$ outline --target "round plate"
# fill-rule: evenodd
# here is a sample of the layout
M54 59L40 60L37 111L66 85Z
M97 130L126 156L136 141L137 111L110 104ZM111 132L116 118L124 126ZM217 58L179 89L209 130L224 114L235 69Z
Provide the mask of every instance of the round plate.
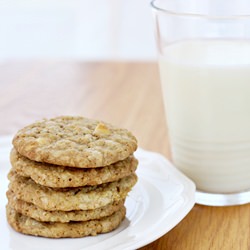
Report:
M89 237L73 239L50 239L24 235L16 232L7 224L5 213L5 205L7 201L5 194L8 186L7 174L10 168L9 158L9 154L11 147L11 137L0 137L0 181L1 185L0 196L1 203L0 208L0 230L1 234L0 241L1 249L24 250L45 250L49 249L58 250L82 250L86 249L91 250L109 250L113 249L118 250L126 250L135 249L144 246L157 239L166 233L179 223L191 209L195 202L195 184L182 174L168 161L160 154L147 151L139 148L135 154L139 161L139 165L137 170L138 182L130 193L125 203L127 210L126 218L117 229L110 233Z

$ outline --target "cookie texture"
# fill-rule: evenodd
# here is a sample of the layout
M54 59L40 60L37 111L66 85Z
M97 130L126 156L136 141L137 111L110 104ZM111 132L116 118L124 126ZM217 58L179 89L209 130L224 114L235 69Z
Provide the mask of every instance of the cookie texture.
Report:
M6 193L8 200L6 212L8 222L13 229L24 234L53 238L77 238L109 232L117 228L125 217L126 211L124 204L129 193L137 181L136 171L138 162L134 155L137 145L137 141L133 134L126 129L118 128L105 122L77 116L61 116L55 118L39 121L25 127L17 132L12 141L13 147L10 154L11 168L8 175L9 187Z
M19 213L8 204L6 208L7 219L12 228L17 231L22 233L31 235L47 237L52 238L66 238L68 237L73 238L82 237L90 235L96 235L102 233L106 233L111 231L118 227L122 220L124 219L126 210L124 206L119 210L110 216L104 217L98 220L93 220L82 222L72 222L66 223L54 222L40 222Z
M109 216L123 207L124 203L124 200L117 201L100 208L89 210L83 210L61 211L50 211L44 210L30 203L17 199L12 191L8 190L7 192L8 204L13 208L19 213L26 216L30 217L38 221L47 222L59 222L64 223L72 221L86 221L95 219L99 219L103 217Z
M104 167L82 169L70 167L66 167L44 163L32 161L27 158L22 156L13 148L10 155L10 160L13 168L17 174L25 177L29 177L39 184L44 186L60 188L71 187L77 187L89 185L98 185L104 183L115 181L132 174L136 170L138 163L137 159L133 156L130 156L123 160Z
M59 117L34 123L19 130L13 139L13 145L20 154L32 160L40 162L44 162L52 164L71 167L88 168L103 167L111 164L115 162L123 160L133 153L137 148L137 140L128 130L119 128L104 122L99 121L82 117L61 116Z
M10 171L8 177L10 181L9 185L9 189L13 191L13 192L17 198L22 200L33 204L45 210L53 211L58 210L63 211L96 209L107 205L113 202L125 199L128 193L137 182L137 178L136 174L132 174L119 180L119 181L103 184L96 186L87 186L76 188L70 188L58 189L46 187L40 185L35 183L32 179L25 177L17 175L14 171Z

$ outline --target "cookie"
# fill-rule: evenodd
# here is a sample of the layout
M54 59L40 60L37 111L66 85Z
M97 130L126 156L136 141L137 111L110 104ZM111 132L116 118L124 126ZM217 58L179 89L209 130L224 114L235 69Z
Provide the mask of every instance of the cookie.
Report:
M100 234L109 232L117 228L125 217L126 210L124 206L119 210L110 216L108 216L98 220L93 220L82 222L72 222L66 223L54 222L40 222L19 213L8 204L6 208L7 219L12 228L18 232L31 235L47 237L52 238L74 238Z
M38 221L49 222L60 222L64 223L72 221L86 221L95 219L99 219L103 217L109 216L120 209L124 204L124 200L117 201L100 208L89 210L84 210L62 211L50 211L44 210L30 203L17 199L12 191L7 191L8 202L10 206L23 215L30 217Z
M33 204L45 210L53 211L58 210L64 211L77 210L86 210L99 208L108 205L108 204L116 201L125 199L128 193L135 184L137 182L137 178L136 174L132 174L117 181L99 185L95 186L87 186L76 188L70 188L58 189L46 187L40 185L35 183L32 179L25 177L17 175L14 171L10 171L8 177L10 181L9 185L9 189L12 190L17 198L22 200Z
M34 123L19 130L13 139L13 145L20 154L30 159L35 161L70 167L87 168L92 168L101 167L113 164L115 162L123 160L133 153L137 148L137 140L128 130L117 128L107 123L83 117L60 116L62 117L59 117Z
M38 184L50 187L62 188L67 187L76 187L88 185L98 185L104 183L116 181L131 174L136 170L138 163L135 157L131 156L122 161L120 161L105 167L82 169L70 167L65 167L32 161L27 158L22 156L14 149L11 152L10 158L12 166L18 175L32 178Z

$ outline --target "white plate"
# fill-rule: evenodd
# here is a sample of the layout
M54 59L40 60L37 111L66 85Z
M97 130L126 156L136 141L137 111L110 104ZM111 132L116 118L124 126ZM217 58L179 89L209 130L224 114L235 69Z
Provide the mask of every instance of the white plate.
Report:
M10 167L9 158L9 153L11 146L11 137L0 137L0 199L1 203L0 208L0 245L2 250L8 249L17 250L69 250L81 250L85 249L92 250L109 250L113 249L118 250L124 250L135 249L144 246L157 239L169 231L182 220L191 209L195 202L195 184L191 181L172 166L164 157L159 154L139 149L137 151L135 155L139 160L139 164L137 172L139 178L138 182L129 195L126 201L127 212L126 217L118 229L113 232L93 237L88 237L76 239L49 239L25 235L18 233L11 229L7 223L5 213L5 205L7 202L5 195L8 183L6 176Z

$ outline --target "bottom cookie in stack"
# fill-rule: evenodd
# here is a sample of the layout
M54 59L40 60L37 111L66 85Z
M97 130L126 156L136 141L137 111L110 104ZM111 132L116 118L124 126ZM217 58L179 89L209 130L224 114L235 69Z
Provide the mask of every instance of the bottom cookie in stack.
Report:
M10 181L7 193L8 203L6 207L6 211L8 222L16 231L26 234L53 238L80 237L110 232L118 227L125 217L126 211L124 204L128 194L137 181L136 170L138 162L133 155L136 145L136 139L127 131L104 126L85 118L61 117L28 126L19 132L13 141L14 148L11 152L11 162L12 168L8 175ZM107 165L100 165L100 161L104 164L110 160L100 158L101 154L117 160ZM47 157L51 162L46 162L39 158L39 154ZM77 158L71 159L72 151ZM73 143L75 147L69 147L69 143ZM86 145L86 140L90 140L90 144ZM31 159L34 153L37 159ZM123 144L125 151L121 151ZM79 133L83 133L79 138ZM75 131L77 131L75 139ZM66 136L70 135L70 139Z
M94 219L86 221L71 221L67 223L57 222L44 222L38 221L30 217L24 215L16 211L9 203L6 208L8 222L15 230L22 233L31 235L47 237L52 238L74 238L87 236L92 235L97 235L97 234L110 232L118 227L125 216L126 210L124 205L120 209L109 216L102 217L99 219Z

